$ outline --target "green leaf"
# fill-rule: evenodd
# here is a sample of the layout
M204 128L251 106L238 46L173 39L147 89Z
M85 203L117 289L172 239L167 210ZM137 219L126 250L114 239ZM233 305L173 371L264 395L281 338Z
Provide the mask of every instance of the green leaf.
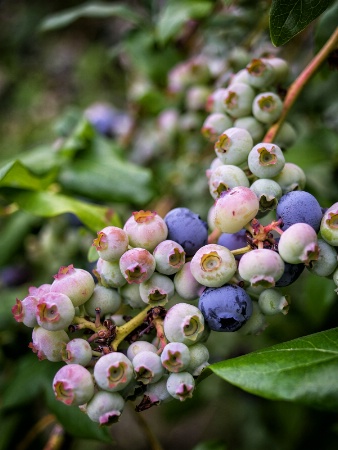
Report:
M93 199L103 201L123 201L138 204L145 204L153 197L154 191L151 185L152 179L152 174L150 170L120 159L111 157L102 162L98 162L94 160L80 160L76 161L70 166L66 167L60 172L59 181L63 188Z
M272 43L276 46L280 46L285 44L289 41L296 35L304 29L314 20L324 12L332 2L332 0L299 0L293 1L277 0L273 0L270 12L270 35Z
M211 11L214 5L213 1L207 0L170 0L166 5L161 12L157 24L157 37L161 43L165 43L175 36L181 29L182 25L191 19L200 19L206 17Z
M212 364L208 368L221 378L238 387L253 394L272 400L282 400L295 402L311 406L338 412L338 328L335 328L279 344L235 358Z
M1 428L0 439L0 450L7 450L11 448L10 443L13 438L17 432L20 422L20 413L14 414L1 414L0 417Z
M50 383L46 384L45 389L46 400L48 408L56 417L66 431L75 437L88 440L95 440L110 444L112 443L112 438L109 432L109 428L100 427L98 423L91 421L87 415L76 406L68 406L59 401L56 400L52 389L52 379Z
M84 3L80 5L49 16L44 19L40 26L40 31L45 32L65 27L81 18L106 18L116 16L134 24L138 24L141 20L140 16L133 10L122 4L115 4L100 2Z
M95 232L109 225L120 226L120 221L116 214L109 208L84 202L67 196L46 191L42 192L21 192L11 196L12 201L16 203L22 210L41 217L52 217L66 213L73 213L91 230Z
M7 187L23 189L36 190L42 190L44 189L55 180L56 172L53 170L48 174L44 176L37 176L30 171L22 162L16 160L7 164L0 169L0 187Z

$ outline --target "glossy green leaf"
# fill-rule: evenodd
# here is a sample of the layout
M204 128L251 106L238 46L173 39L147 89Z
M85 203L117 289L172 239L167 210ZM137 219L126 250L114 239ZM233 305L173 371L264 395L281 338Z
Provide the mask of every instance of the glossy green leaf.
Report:
M21 192L11 196L12 201L16 203L23 210L32 214L43 217L52 217L66 213L73 213L90 229L95 232L103 228L108 225L114 225L119 226L120 222L119 219L110 208L105 207L88 203L69 197L65 195L57 194L48 191L40 192Z
M87 415L76 406L68 406L59 401L56 400L52 388L52 383L50 382L46 387L45 392L48 409L54 414L60 423L68 433L75 437L90 440L95 440L111 444L112 442L112 438L109 432L109 429L104 427L100 427L98 423L91 421Z
M118 17L134 24L139 23L141 19L139 15L135 13L136 12L122 4L114 4L102 2L93 2L91 3L86 3L60 12L49 16L45 18L40 26L40 31L49 31L65 27L71 24L75 21L81 18L99 18Z
M150 170L120 159L112 157L100 162L93 160L80 160L76 161L70 166L64 168L60 173L59 182L65 189L90 198L101 201L124 201L142 205L148 202L155 193L151 184L152 180L152 174Z
M314 20L323 13L332 2L332 0L299 0L293 1L277 0L273 0L270 12L270 35L272 43L276 46L280 46L285 44L289 41L296 35L304 29Z
M162 10L157 23L157 36L160 42L165 43L176 35L180 31L182 26L190 19L201 19L207 16L211 11L214 5L213 1L207 0L172 0L167 2L166 6Z
M36 190L41 190L46 188L50 184L54 181L56 173L57 172L53 171L48 174L44 176L37 176L26 167L21 161L15 160L5 165L4 167L0 168L0 187L7 187L23 189Z
M238 357L213 364L208 368L221 378L238 387L253 394L272 400L285 400L334 411L338 411L338 328L334 328L273 346Z

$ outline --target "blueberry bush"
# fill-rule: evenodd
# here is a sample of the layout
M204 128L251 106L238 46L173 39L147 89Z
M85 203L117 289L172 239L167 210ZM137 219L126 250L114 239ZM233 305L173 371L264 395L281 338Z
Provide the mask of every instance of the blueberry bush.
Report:
M31 5L3 3L0 7L2 13L0 79L1 150L0 163L1 238L0 243L0 358L2 369L0 380L0 450L121 449L249 450L267 448L297 450L313 444L326 450L336 448L338 425L338 304L338 162L337 105L338 5L336 1L186 0L106 2L73 1Z

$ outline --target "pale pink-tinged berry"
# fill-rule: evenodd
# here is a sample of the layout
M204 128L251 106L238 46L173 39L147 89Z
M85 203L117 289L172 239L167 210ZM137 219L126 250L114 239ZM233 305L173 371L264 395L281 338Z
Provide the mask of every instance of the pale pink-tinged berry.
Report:
M331 206L327 210L324 214L321 222L320 229L321 237L329 244L333 246L338 246L338 201Z
M83 269L75 268L72 264L68 266L62 266L54 277L55 279L51 286L51 291L63 293L69 297L75 306L80 306L88 300L92 294L95 286L94 280L91 274L87 271Z
M40 360L47 359L50 361L55 362L62 361L62 350L64 343L69 343L69 337L65 330L54 331L50 331L38 326L33 329L32 336L32 341L29 345L33 352L37 354L37 355Z
M94 377L96 382L101 389L112 392L119 391L126 387L133 378L133 366L130 360L122 352L114 352L103 355L96 363L94 370Z
M67 364L78 364L83 366L87 366L91 362L92 356L92 349L88 341L82 338L74 338L67 343L63 345L62 352L62 357L63 361Z
M117 261L128 248L129 243L128 236L126 232L120 228L115 226L107 226L97 233L97 238L93 242L93 246L95 246L98 253L101 258L107 261Z
M167 389L170 394L176 399L183 401L187 399L192 397L194 391L195 385L195 381L193 377L190 373L184 371L177 373L171 373L168 378L167 383Z
M257 286L266 288L275 287L275 282L279 280L283 274L284 270L284 262L278 253L269 249L255 249L243 255L239 262L238 271L240 276L246 281L250 282L252 286Z
M185 251L181 245L172 240L164 240L157 245L153 252L156 264L156 270L162 274L167 275L171 275L177 272L181 269L185 262Z
M121 304L121 297L117 290L113 288L107 288L100 285L96 285L92 295L88 301L84 305L85 310L90 317L96 317L97 308L100 308L100 316L102 317L108 314L114 314L119 308Z
M21 322L25 325L32 328L38 325L36 314L36 307L38 303L39 299L37 296L29 295L22 300L16 299L16 303L11 310L14 318L17 322Z
M56 399L69 406L78 406L86 404L94 395L94 382L91 373L84 367L78 364L71 364L62 367L56 374L53 380L53 388Z
M204 318L200 310L196 306L185 303L177 303L168 310L163 323L164 331L165 335L169 342L181 342L189 346L199 341L202 337L205 326Z
M144 384L149 384L154 383L160 380L164 373L164 368L161 362L161 358L158 354L153 352L151 351L141 351L135 355L132 362L134 369L136 380Z
M73 304L67 295L57 292L49 292L41 297L36 307L36 317L39 325L49 331L56 331L68 328L72 321L75 315L75 309Z
M165 305L174 294L175 289L173 281L167 276L156 272L155 271L150 278L139 285L139 289L140 295L144 303L155 306L161 306Z
M198 282L191 272L191 261L187 261L180 270L180 271L175 274L174 279L174 284L176 293L183 299L189 301L197 299L205 288L205 286Z
M183 343L179 342L169 342L163 349L161 356L161 361L163 366L170 372L182 372L187 368L190 363L190 356L189 347Z
M93 272L99 283L103 286L107 288L118 288L124 286L126 283L126 279L121 273L119 261L107 261L101 258L100 257L97 261L96 267Z
M94 395L91 400L87 403L86 408L86 412L88 416L92 421L100 424L101 426L106 425L110 425L117 422L120 417L125 405L125 401L119 393L115 392L98 391Z
M151 253L147 250L143 248L133 248L124 253L121 257L119 263L121 272L124 277L130 284L134 283L139 284L149 279L155 270L156 263L155 259Z
M155 211L145 211L141 210L133 213L125 223L123 229L128 235L130 245L133 247L138 247L143 248L149 251L153 251L154 249L159 243L167 238L168 232L167 226L163 219Z
M317 234L311 225L299 222L292 225L283 232L278 243L278 251L283 260L288 263L295 264L303 263L307 265L311 263L311 261L316 261L319 256L319 250Z

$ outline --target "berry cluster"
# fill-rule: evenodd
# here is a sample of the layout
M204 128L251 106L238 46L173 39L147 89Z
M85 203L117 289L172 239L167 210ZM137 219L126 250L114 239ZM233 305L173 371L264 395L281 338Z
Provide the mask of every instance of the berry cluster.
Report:
M154 211L136 211L125 222L123 228L109 226L99 231L93 243L98 255L93 274L73 266L61 267L52 283L30 288L27 297L17 301L12 310L15 319L33 329L31 348L40 358L66 363L54 376L53 387L57 399L68 405L77 405L95 422L108 425L118 420L127 400L141 399L135 409L139 411L172 399L183 401L192 396L195 386L195 380L209 363L209 353L206 343L211 331L257 334L266 327L266 316L281 313L286 315L289 305L288 297L281 289L296 281L305 268L317 275L332 278L338 287L337 251L338 241L338 202L324 210L313 195L305 191L305 175L301 168L285 161L282 145L260 142L267 127L279 117L283 104L277 93L272 90L286 76L287 64L278 58L254 60L234 76L228 87L215 90L206 105L210 113L201 130L214 144L216 156L207 172L209 190L214 202L209 212L208 224L187 207L176 207L162 217Z

